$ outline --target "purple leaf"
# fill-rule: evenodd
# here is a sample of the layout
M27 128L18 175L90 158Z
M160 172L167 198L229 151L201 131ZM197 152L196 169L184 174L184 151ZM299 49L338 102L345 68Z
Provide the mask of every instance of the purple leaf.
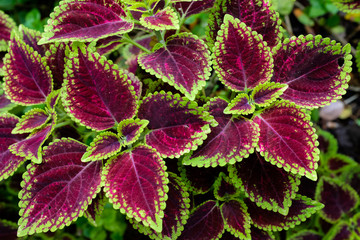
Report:
M0 10L0 51L6 51L6 46L7 44L10 40L11 31L16 27L16 25L12 18Z
M88 207L84 213L84 216L88 219L90 223L96 227L97 227L97 222L101 215L105 205L107 202L107 200L104 193L103 192L99 192L96 196L95 199L93 199L91 204Z
M189 212L190 202L189 195L187 191L186 186L176 174L169 172L169 181L168 188L169 186L168 198L166 202L166 207L164 211L164 218L162 219L163 229L161 233L158 233L155 231L138 223L134 223L134 227L139 229L139 231L149 236L153 239L176 239L180 235L189 216ZM129 220L132 221L132 219Z
M137 98L136 93L131 86L131 82L128 77L111 62L104 57L95 52L91 52L91 47L87 47L83 44L79 44L78 46L74 46L73 51L67 55L67 63L65 69L65 73L63 102L66 109L75 120L95 130L104 130L112 127L117 123L125 119L130 119L135 116L137 108Z
M338 144L336 138L329 132L321 129L317 129L318 138L319 146L318 146L321 155L324 159L337 153L338 149Z
M268 1L260 0L255 0L251 1L245 0L226 0L228 1L217 0L211 13L209 16L209 28L207 40L208 40L210 47L212 47L224 18L225 14L229 14L235 18L237 18L244 23L254 31L258 33L263 36L264 41L266 41L268 46L271 48L277 45L280 40L282 36L281 29L281 22L279 19L279 15L272 8Z
M45 60L38 52L27 46L14 30L12 36L10 43L9 51L4 60L5 65L4 66L6 74L4 78L5 84L4 89L8 97L15 103L23 105L29 105L43 103L52 90L52 76Z
M158 44L153 53L147 54L145 53L139 56L138 61L141 67L146 71L173 86L191 100L194 100L196 93L205 86L205 82L210 75L210 66L211 62L210 58L210 54L205 43L195 35L188 33L182 33L170 36L166 41L166 48Z
M0 115L0 181L9 178L25 160L25 158L17 156L11 153L8 148L11 145L21 140L26 137L24 135L14 134L11 133L14 128L19 121L19 119L17 116L6 113Z
M257 228L252 225L251 228L251 239L254 240L275 240L275 238L272 232L268 231L265 231Z
M99 0L86 0L82 1L72 0L64 0L60 2L58 7L55 7L54 11L51 15L42 38L39 44L58 41L93 41L115 35L125 33L131 31L134 24L128 21L123 5L118 0L109 0L105 1Z
M339 240L356 239L353 233L354 230L353 229L351 225L350 227L348 223L344 221L341 221L338 223L330 229L328 233L325 235L323 239L335 240Z
M360 213L356 213L351 219L351 222L354 229L355 234L360 237Z
M37 108L33 108L22 116L20 120L12 131L13 134L30 133L33 131L38 129L44 126L44 125L51 117L45 110Z
M250 216L255 227L257 227L263 230L278 231L285 229L286 230L295 226L299 224L304 221L317 211L323 207L323 204L319 203L308 198L303 196L297 195L293 201L288 213L286 216L276 212L270 211L257 207L256 204L248 200L246 202Z
M340 43L333 42L328 38L323 38L320 36L306 35L292 38L284 40L283 44L279 44L274 51L274 73L271 81L288 84L288 88L280 98L289 100L301 106L309 108L324 106L341 97L345 92L350 78L349 74L351 71L351 64L350 44L342 48ZM338 63L343 60L343 65Z
M118 124L118 130L119 136L123 139L122 144L127 145L133 144L140 136L140 135L144 130L148 124L150 122L147 120L134 119L130 119L128 120L124 120Z
M351 158L349 156L337 153L329 157L326 161L326 165L328 170L332 171L334 173L341 173L345 171L347 169L352 168L358 165L358 163Z
M103 132L98 135L95 138L91 144L86 150L86 151L82 157L82 161L84 162L102 160L106 159L113 156L119 152L120 152L121 148L121 143L119 138L117 134L110 132Z
M0 113L9 111L10 110L14 107L15 107L15 104L12 103L6 96L6 95L0 87Z
M140 19L140 24L150 29L157 31L163 30L178 29L179 27L179 21L178 17L176 13L172 8L168 7L166 8L161 10L152 15L145 13L144 13Z
M222 204L220 208L221 208L221 212L224 220L225 228L226 230L230 232L235 236L241 239L250 239L250 224L251 220L249 215L247 211L247 207L245 203L243 201L239 200L231 200Z
M254 89L251 94L251 98L253 99L254 103L258 105L260 107L268 107L272 103L280 96L284 93L288 86L286 84L282 84L270 82L260 85L256 86Z
M355 190L349 185L337 179L332 179L328 177L322 177L319 181L316 190L315 199L326 206L319 212L321 217L330 223L334 223L338 220L344 215L348 213L354 209L358 205L359 201L359 197Z
M250 102L250 100L249 96L245 93L240 93L233 99L231 101L228 105L224 110L224 113L227 114L237 114L244 115L253 113L255 110L255 105Z
M65 50L67 45L64 43L57 42L53 44L51 44L49 48L45 54L46 56L47 62L53 75L54 87L55 89L59 89L62 86L64 78L63 73L64 75L65 61Z
M121 40L122 40L122 37L120 36L117 35L113 36L107 37L103 39L99 39L96 44L97 51L100 55L104 55L109 54L120 47L123 43Z
M141 81L137 76L130 72L126 70L124 70L124 72L127 76L128 78L131 82L131 89L133 89L134 90L138 100L139 98L140 100L142 93L142 85L143 85Z
M144 98L139 109L138 118L149 120L148 128L150 131L146 136L146 143L156 149L162 157L179 157L185 153L195 149L200 145L207 136L210 131L210 124L216 124L212 116L202 108L197 106L196 102L192 102L185 98L180 97L179 94L172 95L161 90L160 94L156 92Z
M31 163L28 167L27 171L24 175L24 179L21 185L24 189L19 192L20 202L20 215L18 235L20 237L50 230L54 231L68 225L79 216L81 216L92 200L100 189L101 178L100 176L102 164L100 161L87 163L81 163L81 156L85 152L86 146L72 139L61 139L50 144L44 151L43 157L44 163L39 165Z
M140 145L133 149L122 153L108 161L103 171L104 190L106 195L113 204L114 208L119 210L129 218L133 218L144 225L153 229L157 232L161 232L163 227L162 224L162 219L164 216L165 203L167 196L168 187L167 186L168 180L164 162L155 150L145 145Z
M280 101L275 103L272 107L262 112L261 115L257 116L254 121L258 123L260 127L259 145L257 149L265 159L267 161L284 169L289 172L303 176L315 181L317 178L316 172L317 166L317 162L319 158L319 151L317 147L318 143L316 139L317 137L311 123L309 115L302 109L293 104L286 101Z
M10 240L14 240L18 239L17 236L17 229L18 227L16 223L7 220L1 219L0 220L0 238L3 239Z
M59 90L52 91L48 96L46 100L46 105L50 112L55 112L54 110L56 105L58 102L60 98L61 93L61 89L57 89Z
M265 209L277 212L281 214L286 215L298 189L300 182L300 177L290 174L284 170L268 163L257 153L252 154L246 159L229 167L230 177L237 188L241 188L249 198L259 206Z
M215 0L199 0L195 1L173 1L175 2L174 7L181 15L182 17L187 18L192 15L202 12L208 9L213 7Z
M289 240L322 240L323 238L324 237L320 234L312 230L304 230L299 232L295 234L294 234L289 237Z
M348 13L352 14L356 14L360 13L360 1L358 0L334 0L331 2L342 11Z
M20 39L22 39L26 45L27 45L32 48L39 53L42 57L45 56L45 52L48 50L48 46L46 45L39 45L37 44L38 42L41 38L41 32L38 31L33 29L28 28L23 25L20 25L19 28L19 33Z
M18 156L23 157L30 160L34 163L38 163L38 164L42 162L42 155L41 153L43 144L50 135L53 130L54 126L55 125L50 123L46 125L41 129L34 132L25 139L21 141L15 143L10 146L9 149L12 153Z
M259 129L257 124L251 120L247 120L243 118L233 118L232 115L228 115L223 113L228 104L227 101L220 98L212 98L205 106L205 110L208 110L218 123L218 126L211 128L211 131L208 137L200 147L190 155L185 156L183 160L183 164L201 167L218 166L222 166L240 161L254 151L257 144L259 133Z
M235 188L235 187L228 176L226 176L222 171L214 184L214 194L215 198L221 201L225 201L229 199L234 196L238 195L239 193L239 188Z
M221 214L220 208L215 201L210 200L202 204L195 209L193 211L185 226L184 230L178 239L181 240L201 240L216 239L220 238L224 230L224 223Z
M227 14L224 18L224 23L221 25L214 48L214 52L215 58L213 63L215 71L217 72L222 83L234 91L241 91L254 88L259 84L264 83L271 79L273 68L273 61L270 49L262 39L262 36L255 32L238 19Z

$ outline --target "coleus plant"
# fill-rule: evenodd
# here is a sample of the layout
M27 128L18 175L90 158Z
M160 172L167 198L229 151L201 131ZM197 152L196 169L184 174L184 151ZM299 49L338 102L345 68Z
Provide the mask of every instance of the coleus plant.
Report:
M17 233L19 237L63 228L84 214L91 222L100 214L104 201L108 201L129 219L134 228L154 239L220 239L224 233L224 238L257 239L274 239L274 232L294 227L322 208L323 204L298 193L301 177L316 180L319 155L317 136L310 120L309 110L326 105L340 98L345 92L351 69L350 45L342 46L331 39L312 35L284 38L279 17L268 1L218 0L191 1L131 0L62 0L51 15L43 33L20 26L16 27L8 16L1 12L1 36L5 51L2 101L1 130L0 180L5 179L12 175L22 163L27 163L19 196L20 216ZM186 29L184 22L187 17L206 10L210 12L206 39L201 39ZM29 111L17 116L11 112L9 104L31 107ZM69 128L80 135L76 138L64 137ZM113 52L121 53L119 59L113 58ZM214 91L216 84L222 91Z

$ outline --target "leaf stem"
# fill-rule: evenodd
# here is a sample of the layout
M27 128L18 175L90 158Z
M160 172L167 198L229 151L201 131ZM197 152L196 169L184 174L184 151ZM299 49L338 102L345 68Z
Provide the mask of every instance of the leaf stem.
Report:
M137 42L131 39L128 35L129 34L125 34L124 33L123 38L124 41L133 45L145 52L145 53L149 54L152 52Z
M54 129L69 125L69 123L70 125L72 121L71 120L71 119L66 120L68 121L62 122L61 122L55 125Z

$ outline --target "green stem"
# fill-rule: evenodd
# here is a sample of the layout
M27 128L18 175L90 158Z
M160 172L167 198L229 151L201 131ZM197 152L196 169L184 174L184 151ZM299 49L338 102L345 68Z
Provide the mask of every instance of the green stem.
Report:
M68 120L64 122L61 122L55 125L55 129L58 128L65 126L66 126L72 123L71 119Z
M129 34L124 34L123 36L123 40L126 42L131 44L137 47L146 53L149 54L152 52L140 44L133 40L127 35Z
M165 46L165 43L163 34L159 31L155 31L156 37L158 38L159 42Z

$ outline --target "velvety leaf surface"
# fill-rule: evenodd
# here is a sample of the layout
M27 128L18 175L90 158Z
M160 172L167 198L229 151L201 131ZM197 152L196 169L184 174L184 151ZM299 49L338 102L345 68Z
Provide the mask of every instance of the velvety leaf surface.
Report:
M179 27L179 21L178 17L176 13L172 8L168 7L166 8L161 10L157 12L153 15L143 14L141 18L140 19L140 23L144 26L150 29L157 30L155 31L174 29L178 29Z
M247 158L229 167L230 178L237 188L241 188L249 199L257 204L257 206L286 215L298 189L300 182L300 177L287 172L283 169L265 162L265 159L256 152L252 154Z
M68 225L79 216L81 216L96 194L100 189L101 178L100 176L102 164L100 161L95 162L85 163L81 162L81 157L85 151L86 146L72 139L61 139L52 143L44 150L43 159L43 164L30 164L21 185L24 189L19 192L20 202L20 216L18 234L19 237L41 232L45 232L49 230L54 231Z
M317 185L315 199L326 206L319 212L321 217L323 217L327 222L334 223L342 217L343 215L348 213L352 210L357 206L359 201L359 197L355 190L349 185L337 179L332 179L328 177L322 177Z
M11 133L14 128L19 121L19 119L17 116L6 113L7 114L0 114L0 181L7 178L12 175L17 169L25 160L25 158L17 156L11 153L8 148L11 145L17 142L22 140L26 136L18 134L13 134Z
M121 149L121 142L117 134L110 132L103 132L98 135L95 138L91 143L82 157L82 161L85 162L92 161L103 160L112 156L113 156L118 153Z
M202 12L212 7L213 7L215 0L200 0L196 1L173 1L177 3L174 4L175 9L183 16L185 16L185 18L187 18L192 15L195 14Z
M6 49L1 48L1 47L4 41L5 45L9 40L10 42L10 37L12 29L16 27L16 25L12 18L0 10L0 51L6 51Z
M351 62L350 45L342 47L340 43L333 42L328 38L323 38L320 36L307 35L292 38L284 40L283 44L279 44L276 48L274 56L274 74L271 81L288 84L288 88L280 98L289 100L299 105L310 108L324 106L335 100L340 98L345 92L345 90L348 86L347 82L350 80L349 72L351 72ZM344 61L342 65L339 64L340 61Z
M299 224L304 221L317 211L323 207L323 204L317 202L308 198L303 196L297 195L293 201L288 213L286 216L272 211L270 211L257 207L255 203L252 203L249 199L245 202L248 207L248 211L255 227L257 227L263 230L278 231L285 229L286 230L295 226Z
M215 201L210 200L202 204L195 209L190 216L184 228L184 230L178 239L181 240L191 240L195 239L202 240L215 239L220 238L224 230L224 223L222 218L220 209L217 205Z
M230 232L235 236L241 239L250 239L250 224L251 220L249 215L247 211L247 207L245 203L243 201L239 200L230 200L230 201L223 203L220 208L221 209L221 213L223 217L225 226L225 229Z
M205 43L195 35L188 33L182 33L175 35L173 35L166 39L166 47L162 47L162 45L158 45L154 52L147 54L145 53L139 56L138 61L141 67L146 71L173 86L191 100L194 100L197 92L205 86L205 82L210 75L210 66L211 62L210 58L210 54Z
M262 230L251 225L251 239L254 240L274 240L275 238L272 233L272 232Z
M161 233L158 233L151 229L143 226L138 223L134 223L134 227L139 229L141 233L148 235L153 239L162 239L171 240L175 239L180 235L189 216L190 201L186 186L176 174L169 172L169 183L168 185L169 189L168 193L168 198L166 202L166 207L164 211L164 218L162 219L163 229Z
M330 231L325 235L324 239L333 240L340 240L345 239L343 240L350 239L355 239L352 233L353 233L353 229L352 228L347 222L343 221L341 221L330 229Z
M294 234L289 237L289 240L322 240L323 238L324 237L320 234L312 230L304 230L299 232L295 234Z
M161 232L163 227L162 224L162 219L164 216L165 203L167 199L168 186L167 188L168 179L164 162L155 150L145 145L140 145L133 149L122 153L108 161L103 171L104 190L106 195L113 204L115 209L120 209L121 213L126 214L128 218L133 218L137 221L153 229L157 232Z
M251 102L250 104L250 99L248 95L245 93L240 93L233 99L231 101L228 105L224 110L224 113L227 114L240 114L244 115L253 113L255 111L255 107Z
M4 60L5 66L4 66L6 74L4 78L5 84L4 89L8 97L15 103L23 105L29 105L43 103L52 90L52 76L44 58L23 42L15 32L13 32L9 48L9 54L7 54Z
M238 188L236 188L228 176L227 176L222 172L217 179L214 184L214 194L215 198L221 201L225 201L229 199L233 196L235 196L239 194Z
M207 39L211 48L215 40L225 15L229 14L235 18L237 18L242 22L243 22L254 31L255 31L263 36L264 41L266 41L268 46L272 48L277 45L282 36L281 31L281 22L277 13L273 10L271 6L267 1L259 0L227 0L225 1L217 0L211 13L209 16L209 30Z
M135 142L140 136L140 135L144 130L148 124L149 122L148 120L132 119L127 119L129 120L124 120L118 124L118 133L122 140L122 144L127 145L129 145Z
M207 136L210 131L209 124L216 124L211 116L202 107L198 107L196 102L192 102L185 98L180 97L178 93L174 95L163 92L151 94L144 98L139 109L138 118L149 120L148 129L152 130L146 135L146 143L156 149L162 157L179 157L183 154L196 149L200 145Z
M271 79L273 68L273 61L271 52L262 39L262 36L255 32L251 28L247 27L245 23L227 14L224 18L224 23L222 24L217 36L214 48L214 68L218 74L219 78L226 86L235 91L242 91L246 89L251 89L258 85Z
M107 200L104 193L103 192L99 192L88 207L84 213L84 215L89 221L92 225L97 226L98 219L99 219L101 215L105 205L107 202Z
M284 93L288 86L285 84L281 84L272 82L268 82L266 83L261 85L257 85L254 89L251 94L251 98L253 99L254 103L261 107L266 107L268 106Z
M92 52L91 47L87 48L83 43L78 46L74 46L73 51L67 57L67 63L65 68L64 93L63 99L64 105L69 113L77 121L95 130L104 130L112 127L117 123L125 119L129 119L135 116L137 108L137 97L135 92L131 86L131 82L127 76L120 70L111 61L107 61L105 57L100 55L96 52Z
M47 121L50 117L48 113L45 110L37 108L33 108L22 116L20 120L12 131L13 134L29 133L33 131L34 130L41 128Z
M267 161L292 173L301 175L313 180L317 179L316 171L317 167L317 162L319 158L319 151L317 147L318 143L316 139L317 137L310 121L310 116L306 114L306 112L295 105L285 101L276 102L271 108L265 110L253 120L259 124L260 128L259 144L257 149L265 159Z
M219 98L213 98L205 105L205 109L213 116L218 123L218 126L211 128L211 131L208 137L200 147L190 155L184 157L183 162L185 165L189 165L201 167L218 166L223 166L227 164L233 164L238 161L240 161L249 154L253 152L257 144L259 133L258 125L253 121L244 119L240 117L234 119L232 115L228 115L223 113L228 104L226 100Z
M65 63L65 54L66 44L64 43L56 42L53 44L51 44L48 50L45 54L46 56L47 62L51 70L53 77L54 85L54 89L58 89L61 88L64 78L63 73L64 75Z
M132 30L133 24L126 19L127 17L124 8L120 2L115 0L101 1L103 0L85 0L81 1L73 0L62 0L51 15L42 38L40 44L57 41L95 41L99 39L128 32Z
M46 125L42 128L34 132L25 139L21 141L15 143L10 146L9 149L12 153L18 156L23 157L30 160L35 163L39 163L38 164L42 162L42 155L41 153L43 144L52 132L54 125L50 123Z

